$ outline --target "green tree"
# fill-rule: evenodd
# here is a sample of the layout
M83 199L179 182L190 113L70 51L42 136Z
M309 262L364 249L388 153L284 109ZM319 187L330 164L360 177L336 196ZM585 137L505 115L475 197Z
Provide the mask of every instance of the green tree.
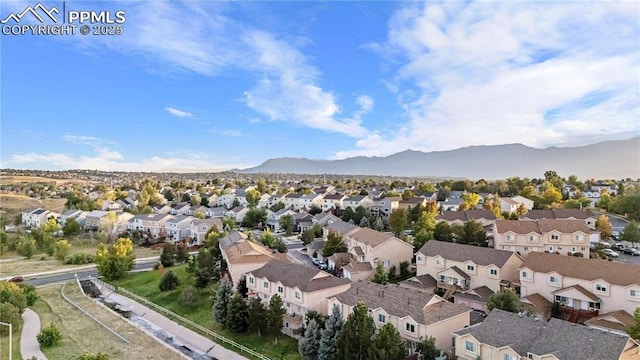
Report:
M283 323L285 311L281 297L277 293L271 297L269 305L267 309L266 320L267 325L266 329L269 334L273 335L277 335L280 333Z
M372 280L374 282L380 284L386 284L389 280L389 275L384 269L381 262L378 262L376 266L374 276Z
M303 337L300 338L298 342L298 351L302 356L304 360L317 360L320 343L320 330L318 325L315 320L311 320L308 324L305 330Z
M634 312L633 316L634 320L633 324L629 325L627 328L627 332L632 339L640 339L640 307L637 307Z
M216 259L208 248L202 248L198 253L197 261L195 262L197 265L195 271L195 286L199 288L203 288L207 286L208 283L217 278L219 274L219 270Z
M360 224L363 218L366 218L368 215L368 211L361 205L357 207L356 208L352 219L355 224Z
M209 205L209 198L207 197L202 197L200 203L201 207L202 206L208 207Z
M434 238L433 233L433 232L421 230L418 234L416 234L413 240L414 252L416 252L420 250L425 243Z
M162 252L159 259L161 264L166 268L166 267L170 267L175 265L175 260L176 248L175 244L171 242L164 245L163 248Z
M304 231L301 236L302 237L303 245L307 245L312 242L316 238L317 238L321 237L323 232L322 228L319 224L315 224L313 227Z
M487 307L489 311L490 311L496 308L514 313L521 311L520 300L517 294L511 288L507 288L503 291L492 294L489 298L487 302Z
M620 239L623 241L631 242L633 247L635 247L635 243L640 241L640 227L637 222L632 220L625 227L623 231L620 236Z
M250 189L245 192L245 197L248 204L248 207L253 208L255 208L258 204L260 200L261 196L260 192L254 189Z
M109 356L105 353L100 352L93 354L86 352L85 352L77 359L80 360L109 360Z
M435 341L435 337L429 337L421 341L417 344L416 349L419 354L419 360L436 360L436 358L440 356L441 350L436 348Z
M434 232L436 224L435 218L438 214L437 203L431 201L426 207L422 207L419 215L417 219L413 225L413 234L417 234L423 231Z
M267 214L266 209L262 208L253 208L248 210L244 217L242 221L242 225L246 227L254 228L258 228L260 226L265 224L267 218Z
M36 244L35 240L29 237L23 237L18 243L16 249L17 254L26 257L27 259L31 259L36 249Z
M182 263L187 261L189 257L189 255L188 250L186 244L182 243L180 243L176 245L176 250L175 259L177 263Z
M408 222L408 213L406 209L395 209L388 218L389 226L396 237L400 237L405 229L407 228Z
M228 306L232 297L234 292L232 283L226 275L220 282L219 286L216 292L216 296L215 300L213 304L213 314L215 321L222 325L223 327L227 326L228 311Z
M338 360L338 355L337 344L344 322L338 307L334 304L331 314L325 323L324 327L320 332L320 340L318 352L318 360Z
M454 234L452 229L450 225L445 221L441 221L436 224L434 232L434 239L440 241L453 242Z
M190 204L193 206L199 206L201 202L201 199L199 195L195 194L193 194L190 198Z
M330 231L327 237L327 240L324 245L322 251L322 255L326 258L336 253L346 252L347 248L344 242L342 237L339 233L334 231Z
M469 220L461 227L457 234L457 241L464 244L468 244L482 246L487 246L487 237L484 228L481 223L474 220Z
M347 222L351 221L355 223L355 213L351 207L347 207L342 213L342 215L341 219L346 222Z
M407 356L406 343L401 337L397 329L390 323L386 323L373 337L371 346L369 359L376 360L402 360Z
M67 240L60 240L56 242L55 249L55 254L57 259L60 260L64 260L69 253L71 249L71 246Z
M353 309L353 311L348 317L341 331L337 342L338 354L338 358L344 360L366 360L371 357L370 351L375 330L375 325L373 320L368 314L368 310L366 306L363 302L359 302Z
M175 198L175 194L173 190L171 189L166 189L164 193L164 198L168 201L173 201Z
M601 237L604 239L609 239L612 235L612 228L609 219L606 215L602 214L598 217L598 218L596 222L596 229L597 229L601 231Z
M256 297L251 300L249 306L249 332L255 333L259 336L266 331L267 319L266 314L266 310L260 298Z
M100 244L97 252L95 258L98 273L108 279L113 280L121 278L125 275L127 271L133 269L135 257L133 250L133 242L128 238L120 238L115 242L107 247L105 244Z
M65 224L62 230L63 230L63 234L66 236L76 236L81 234L82 228L75 218L69 218L65 223Z
M0 321L6 323L12 324L12 330L14 334L21 329L23 324L23 320L19 309L12 304L8 302L0 302ZM9 331L8 326L0 326L0 335L8 335Z
M545 190L542 194L542 201L543 207L548 208L555 208L559 207L562 201L562 193L554 187L552 186Z
M280 228L285 230L286 236L291 236L293 232L295 221L292 215L287 214L280 217L278 223L279 221L279 226Z
M62 335L58 329L54 324L51 324L47 327L43 328L37 336L37 340L41 347L47 348L48 347L54 347L60 345L62 342Z
M165 291L170 291L176 289L179 284L179 280L177 276L173 273L174 272L170 270L163 274L163 275L160 281L159 286L160 291L164 292Z
M226 324L227 328L233 332L238 333L243 333L248 330L249 322L249 306L245 300L240 293L235 293L229 301L227 311L227 317Z

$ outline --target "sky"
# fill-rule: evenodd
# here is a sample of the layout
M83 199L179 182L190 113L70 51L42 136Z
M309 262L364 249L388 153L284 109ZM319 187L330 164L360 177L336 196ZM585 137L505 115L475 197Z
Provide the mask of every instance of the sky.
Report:
M511 2L296 1L198 1L108 2L66 1L65 10L122 11L127 15L120 35L10 35L0 34L0 75L1 167L55 170L82 169L137 171L209 171L256 166L270 158L285 157L336 159L358 156L385 156L405 150L438 151L477 145L521 143L532 147L575 146L611 139L632 138L640 133L640 2L580 1ZM37 3L1 1L0 19ZM46 8L63 9L61 1L42 1ZM19 25L38 22L27 13ZM17 25L11 19L2 26Z

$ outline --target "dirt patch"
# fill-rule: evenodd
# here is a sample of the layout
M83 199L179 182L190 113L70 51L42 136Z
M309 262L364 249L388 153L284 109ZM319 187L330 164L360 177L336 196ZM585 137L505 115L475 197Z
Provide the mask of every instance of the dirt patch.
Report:
M62 184L79 183L95 183L94 181L90 181L78 179L57 179L49 178L34 176L16 176L4 175L0 177L0 183L4 184L19 183L55 183L58 185Z

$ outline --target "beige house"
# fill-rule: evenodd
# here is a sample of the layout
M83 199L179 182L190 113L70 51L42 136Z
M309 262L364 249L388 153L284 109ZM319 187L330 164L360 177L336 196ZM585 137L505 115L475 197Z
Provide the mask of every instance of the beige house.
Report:
M190 227L191 245L202 245L206 238L206 234L211 230L211 228L215 227L219 230L222 230L223 226L222 220L218 218L212 219L199 219L195 218L190 222Z
M538 294L550 302L557 302L561 304L561 308L571 320L580 321L604 313L623 310L631 315L640 304L640 266L596 259L586 259L575 257L565 257L560 255L543 253L531 253L520 268L520 291L522 297L527 297L533 294Z
M405 209L409 210L417 206L426 206L427 202L427 199L423 197L413 197L415 198L411 198L404 200L399 200L398 204L398 208L401 209Z
M322 210L325 212L332 209L342 209L343 207L343 201L348 198L344 195L340 194L327 194L323 196L322 205Z
M374 203L370 210L371 216L379 216L388 217L394 210L398 209L401 198L399 197L383 197L385 198L375 199Z
M370 315L378 328L390 323L395 326L401 336L407 343L407 351L409 355L414 354L416 343L432 335L436 340L436 347L445 350L451 349L451 333L456 330L462 329L470 324L470 308L449 302L434 294L428 294L412 289L390 284L382 285L366 281L357 281L348 290L329 299L328 309L337 306L345 320L352 312L354 306L361 302L367 306Z
M310 310L314 310L322 314L327 314L327 298L332 297L345 291L352 285L350 280L336 277L324 271L298 264L272 260L261 267L247 273L246 278L250 296L259 298L268 303L274 294L281 296L286 312L283 325L285 329L296 329L302 326L306 313Z
M343 204L345 209L350 207L354 212L360 206L368 210L374 205L373 199L368 195L357 195L343 200Z
M494 248L516 252L525 257L534 252L546 252L567 255L581 256L588 259L590 255L590 239L593 239L592 232L583 220L568 220L540 219L535 221L513 220L496 220L493 228Z
M527 359L540 360L612 360L616 359L625 360L638 359L638 343L627 336L598 330L553 318L548 322L543 320L501 310L495 308L483 322L454 332L454 340L455 358L459 360L523 360Z
M129 220L128 227L129 230L136 230L141 232L147 236L151 236L153 238L157 238L166 233L165 232L165 227L166 221L175 217L169 214L141 214L135 216Z
M523 259L518 255L510 251L460 244L430 240L416 253L416 262L417 276L428 275L434 278L437 282L437 287L447 291L444 297L447 298L455 293L485 287L494 292L498 292L504 287L510 286L511 282L518 279L518 268L523 264Z
M556 208L558 209L540 210L531 210L520 217L520 220L526 220L533 221L541 219L570 220L581 220L585 222L590 229L595 229L595 223L597 219L588 211L579 209L566 209Z
M235 288L242 277L246 274L263 266L270 261L277 258L283 258L278 254L274 253L269 249L263 246L248 240L246 235L235 230L234 232L219 240L219 245L223 259L227 262L228 271Z
M22 219L22 225L29 228L38 228L46 223L51 212L47 210L41 208L37 208L29 211L22 212L21 221Z
M442 221L446 222L450 225L456 224L461 225L465 224L468 221L472 220L476 221L480 223L484 226L493 225L497 219L495 215L491 211L482 209L471 209L473 210L457 211L446 211L439 215L434 218L438 222Z
M384 233L368 228L361 228L354 232L350 232L344 235L344 240L349 253L353 255L357 262L370 264L373 269L378 263L382 263L384 270L387 271L394 265L397 273L399 271L401 262L406 261L410 263L413 256L413 246L389 233Z

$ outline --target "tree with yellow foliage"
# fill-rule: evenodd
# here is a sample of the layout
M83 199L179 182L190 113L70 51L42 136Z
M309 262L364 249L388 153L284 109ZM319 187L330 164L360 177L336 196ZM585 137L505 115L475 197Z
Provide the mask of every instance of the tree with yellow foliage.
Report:
M133 252L133 242L128 238L119 238L116 242L108 246L104 244L100 244L95 258L98 273L106 278L111 280L118 279L124 276L129 270L133 269L135 256Z

